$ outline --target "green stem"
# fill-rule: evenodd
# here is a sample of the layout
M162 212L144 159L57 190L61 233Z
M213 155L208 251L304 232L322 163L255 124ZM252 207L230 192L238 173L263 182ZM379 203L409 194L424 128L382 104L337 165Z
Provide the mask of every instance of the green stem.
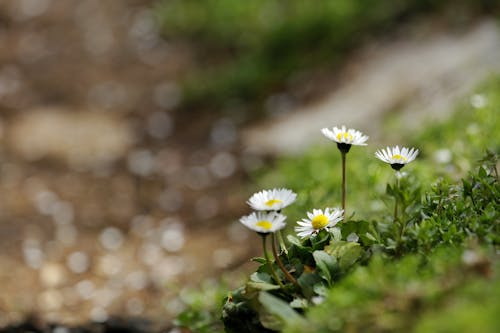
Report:
M284 286L278 276L273 266L268 254L266 250L266 238L267 234L261 234L262 239L262 243L263 251L265 257L269 268L273 277L280 287L280 288L284 288Z
M494 163L493 168L496 178L497 183L499 180L499 176L496 166L496 158L495 161L495 165Z
M342 207L344 214L345 217L346 215L346 203L345 205L346 199L346 154L345 152L341 152L342 160Z
M285 276L289 281L297 286L299 286L297 281L287 270L279 257L279 256L276 249L275 240L274 236L272 236L271 241L273 254L275 258L275 260L279 267L285 275Z
M278 230L277 233L278 241L280 245L280 250L287 255L288 255L288 251L285 244L284 239L282 235L281 230ZM273 236L273 240L274 242L274 238Z
M398 170L396 173L396 184L395 199L394 216L394 221L395 223L398 219L398 209L399 187L399 183Z

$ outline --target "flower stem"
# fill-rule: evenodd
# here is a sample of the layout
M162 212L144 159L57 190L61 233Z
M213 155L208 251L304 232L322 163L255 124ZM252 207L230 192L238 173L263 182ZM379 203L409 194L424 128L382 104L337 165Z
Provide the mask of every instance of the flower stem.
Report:
M273 254L275 258L275 260L279 267L285 275L285 276L289 281L297 286L299 286L297 281L288 271L283 264L278 254L276 249L275 240L274 236L272 236L271 241Z
M272 264L268 254L266 250L266 240L267 234L261 234L262 240L263 252L267 262L268 266L273 277L276 281L280 287L280 288L284 288L284 286L278 276Z
M346 216L345 204L346 198L346 153L341 151L342 161L342 208L344 212L344 216Z
M281 230L278 230L277 232L277 236L279 244L280 244L280 248L281 252L286 253L284 254L288 255L288 251L285 244L284 239L282 235ZM273 245L274 243L274 236L273 238Z
M394 216L394 221L395 223L398 219L398 210L399 186L399 179L398 175L399 171L396 171L396 184L395 199Z

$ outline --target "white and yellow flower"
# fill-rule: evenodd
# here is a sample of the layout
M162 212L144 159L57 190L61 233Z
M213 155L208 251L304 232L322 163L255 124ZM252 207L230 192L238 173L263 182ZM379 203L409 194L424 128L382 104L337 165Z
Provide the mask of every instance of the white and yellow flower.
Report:
M317 233L323 229L328 229L335 226L337 223L343 219L343 210L336 208L326 208L324 211L320 209L313 209L313 212L307 212L308 218L305 218L297 222L299 226L295 227L295 232L296 230L298 237L305 238Z
M340 128L334 127L331 129L327 128L323 128L321 131L327 138L333 141L337 142L338 148L342 151L348 152L352 144L353 145L367 145L366 142L369 137L365 135L361 132L357 130L353 129L347 129L344 125Z
M394 147L387 147L384 151L384 149L378 150L375 154L377 158L384 162L389 163L394 170L398 171L405 165L413 161L417 156L420 150L413 148L409 148L403 147L400 149L398 145Z
M277 212L253 212L252 214L242 217L239 221L244 225L250 229L262 234L273 233L284 228L286 225L285 221L287 217Z
M253 209L261 211L278 211L291 204L296 200L297 195L292 191L288 189L282 188L281 189L263 190L252 195L247 202Z

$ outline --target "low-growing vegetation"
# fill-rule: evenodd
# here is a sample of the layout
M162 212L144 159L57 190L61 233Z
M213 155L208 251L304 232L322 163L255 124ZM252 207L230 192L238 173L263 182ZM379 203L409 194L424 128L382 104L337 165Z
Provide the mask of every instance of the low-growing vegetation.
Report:
M344 129L336 138L341 154L331 145L314 150L302 158L282 160L273 171L260 174L262 187L285 185L298 193L291 201L289 191L263 191L248 200L253 209L265 211L242 218L242 222L262 236L265 255L267 250L266 239L271 239L273 258L268 255L253 259L259 266L244 285L228 293L221 308L211 312L212 318L204 317L204 324L182 319L179 323L198 332L212 332L223 329L219 314L226 332L400 332L404 331L423 332L495 332L500 326L498 317L500 289L498 251L500 240L500 185L498 171L500 143L498 112L500 108L500 78L494 78L478 89L467 102L460 106L452 120L429 126L407 141L420 149L418 158L411 150L388 149L376 159L367 147L356 147L348 151L346 195L342 194L341 159L345 142L357 144ZM339 208L325 209L340 206L342 201L347 201L345 212ZM286 214L289 227L283 229L282 220ZM287 234L285 242L280 241L279 233ZM191 308L188 313L195 314L202 309ZM293 222L303 219L299 227ZM259 200L269 207L258 205Z

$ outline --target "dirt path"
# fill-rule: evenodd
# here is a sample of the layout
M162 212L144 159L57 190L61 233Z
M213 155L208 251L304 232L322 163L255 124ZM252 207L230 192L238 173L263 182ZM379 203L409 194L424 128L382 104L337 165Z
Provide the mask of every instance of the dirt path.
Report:
M381 137L382 121L388 111L398 111L402 116L402 126L411 129L423 121L444 117L451 111L455 101L492 73L500 73L500 31L498 25L491 21L483 21L464 31L452 33L446 31L423 38L403 39L372 45L358 55L358 59L350 63L350 71L348 79L321 100L306 106L299 107L272 121L266 121L247 130L243 136L244 145L251 151L259 153L276 154L293 154L300 153L313 144L325 142L319 132L321 128L344 124L361 130L374 138Z
M186 47L162 40L154 23L150 0L12 0L0 2L0 283L0 328L33 312L45 320L76 324L88 320L104 321L112 315L147 317L166 321L182 309L181 291L248 259L253 250L246 231L232 222L245 208L245 192L234 185L242 182L241 164L237 155L237 129L229 119L190 119L189 129L184 118L172 113L182 96L177 82L191 62ZM229 193L219 189L234 186Z

